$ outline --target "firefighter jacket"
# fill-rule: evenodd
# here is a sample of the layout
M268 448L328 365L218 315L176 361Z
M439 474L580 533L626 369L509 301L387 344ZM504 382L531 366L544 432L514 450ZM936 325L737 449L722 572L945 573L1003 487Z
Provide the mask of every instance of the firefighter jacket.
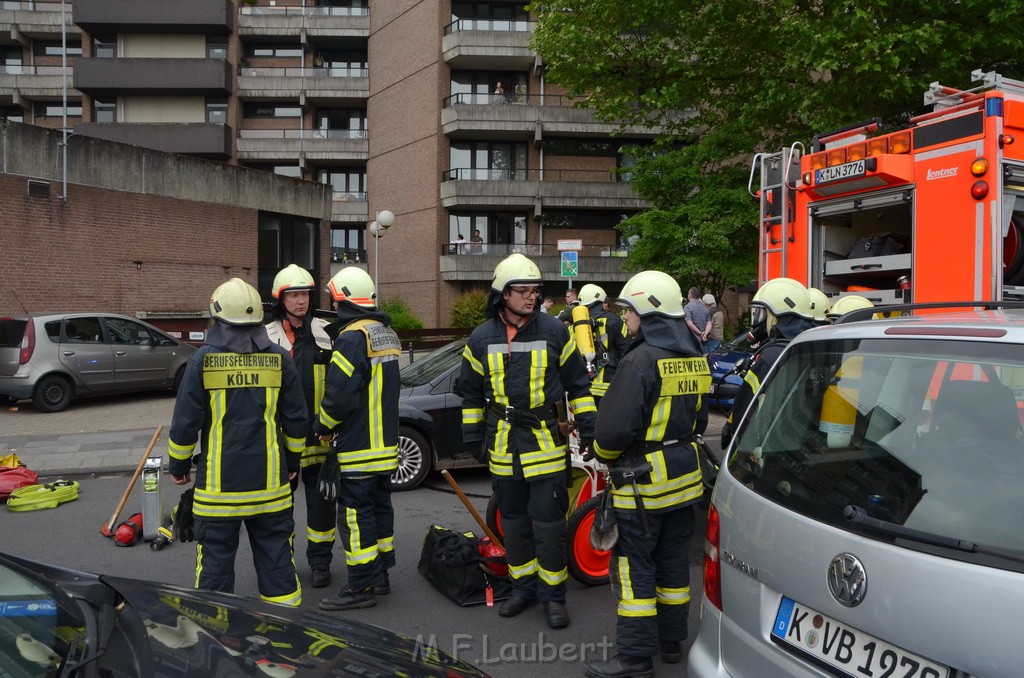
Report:
M600 366L591 384L591 391L594 397L600 398L604 396L615 373L620 359L626 348L628 341L625 325L618 316L603 309L600 302L589 305L591 319L593 323L594 338L597 349L597 361Z
M328 449L315 434L313 429L318 417L326 380L327 367L330 362L332 343L327 331L328 323L324 319L311 316L307 316L300 327L292 327L286 317L277 318L266 325L268 335L272 342L289 351L297 368L305 397L309 419L308 434L302 460L303 467L319 464L323 462Z
M498 312L473 330L464 350L457 392L463 397L462 416L463 443L471 448L486 447L491 473L497 476L529 480L566 472L566 441L558 431L555 404L563 401L567 394L582 438L592 437L596 413L585 364L568 329L560 320L546 314L534 313L518 330L507 324ZM515 422L521 414L536 416L536 427ZM508 417L499 417L494 413L513 407Z
M390 325L390 318L385 312L362 310L347 301L339 304L339 316L344 324L335 341L316 430L318 434L335 433L333 448L343 474L372 474L393 472L398 466L398 404L400 383L398 359L401 351L400 341Z
M169 435L169 472L179 477L189 473L197 443L202 442L197 461L193 514L211 519L236 519L289 509L292 505L289 472L298 470L308 425L306 408L296 367L287 352L270 341L263 327L232 327L217 322L208 332L206 342L190 359L176 399Z
M687 336L689 332L682 320L656 316L643 319L640 337L631 344L600 404L594 449L599 458L620 468L638 467L644 462L650 463L650 470L638 476L636 489L627 484L612 490L613 504L617 509L655 512L673 510L698 501L703 493L695 435L701 431L701 418L706 419L703 395L709 391L711 377L706 358L695 352ZM642 500L642 506L638 505L637 492Z

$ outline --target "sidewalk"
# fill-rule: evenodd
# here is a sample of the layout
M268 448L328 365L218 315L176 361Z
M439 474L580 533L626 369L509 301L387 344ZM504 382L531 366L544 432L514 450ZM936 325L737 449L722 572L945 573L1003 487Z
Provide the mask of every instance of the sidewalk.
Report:
M28 468L47 478L92 474L134 472L154 435L156 429L137 429L133 430L90 433L64 434L55 436L39 435L0 436L0 448L3 454L14 452ZM166 466L167 437L165 428L149 456L161 456Z

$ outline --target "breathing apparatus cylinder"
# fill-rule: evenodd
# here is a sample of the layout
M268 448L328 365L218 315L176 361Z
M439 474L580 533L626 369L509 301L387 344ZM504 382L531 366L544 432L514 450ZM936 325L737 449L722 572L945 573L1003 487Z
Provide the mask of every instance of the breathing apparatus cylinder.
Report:
M594 365L594 360L596 356L596 349L593 334L593 327L587 306L580 304L572 308L573 331L578 350L586 361L588 373L593 377L595 372Z
M855 356L846 359L836 374L836 382L829 385L823 396L819 427L819 431L825 434L828 448L847 447L852 438L856 421L860 381L863 365L863 357Z

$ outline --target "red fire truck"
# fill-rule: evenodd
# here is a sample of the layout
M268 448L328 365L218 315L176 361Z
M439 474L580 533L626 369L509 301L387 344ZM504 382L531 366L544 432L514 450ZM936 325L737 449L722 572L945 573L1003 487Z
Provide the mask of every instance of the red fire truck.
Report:
M748 190L760 200L759 283L781 276L793 278L836 298L856 292L877 304L953 300L1003 300L1024 298L1024 83L975 70L971 79L982 84L970 90L959 90L933 83L924 97L934 110L912 119L910 128L879 135L879 120L860 124L814 137L809 153L799 141L775 154L758 154L753 163Z

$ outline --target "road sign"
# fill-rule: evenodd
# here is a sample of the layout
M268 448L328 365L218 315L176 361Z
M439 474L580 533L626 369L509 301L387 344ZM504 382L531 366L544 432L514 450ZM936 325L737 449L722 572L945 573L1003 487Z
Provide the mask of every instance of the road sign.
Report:
M563 251L561 254L561 277L572 278L578 277L579 253L575 251Z
M559 239L557 242L557 251L561 252L568 251L578 251L582 249L582 239Z

